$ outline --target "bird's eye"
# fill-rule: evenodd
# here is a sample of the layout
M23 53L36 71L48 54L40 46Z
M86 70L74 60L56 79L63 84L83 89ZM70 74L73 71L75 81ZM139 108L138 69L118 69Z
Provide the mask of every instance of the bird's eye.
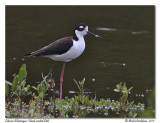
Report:
M80 28L77 30L82 31L84 30L84 27L82 25L78 27Z
M83 31L85 29L83 28L79 28L79 31Z

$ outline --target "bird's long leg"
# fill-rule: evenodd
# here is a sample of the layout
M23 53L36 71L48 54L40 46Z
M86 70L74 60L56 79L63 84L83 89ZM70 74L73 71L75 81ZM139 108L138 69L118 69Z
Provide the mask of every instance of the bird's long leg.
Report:
M61 71L60 84L60 100L62 100L62 89L63 77L64 73L65 65L66 62L63 62L62 71Z

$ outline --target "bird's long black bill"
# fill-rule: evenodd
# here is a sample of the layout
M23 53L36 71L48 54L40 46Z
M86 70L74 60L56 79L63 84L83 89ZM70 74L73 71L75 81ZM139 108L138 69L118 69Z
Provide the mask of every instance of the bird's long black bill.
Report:
M98 38L102 38L102 37L93 33L88 31L87 33L92 35Z

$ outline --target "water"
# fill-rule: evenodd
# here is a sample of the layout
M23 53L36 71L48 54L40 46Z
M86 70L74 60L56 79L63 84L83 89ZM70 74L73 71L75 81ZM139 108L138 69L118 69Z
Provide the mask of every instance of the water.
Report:
M147 95L155 86L155 35L154 28L155 30L154 6L6 6L6 80L11 81L13 80L13 75L18 72L19 68L24 63L26 63L28 75L27 78L27 83L33 86L36 86L38 82L42 80L41 76L42 72L44 75L48 74L51 68L57 86L59 86L59 80L62 63L53 61L50 59L40 57L30 58L23 58L24 55L45 46L59 38L72 35L76 25L82 22L88 25L90 31L103 37L103 40L90 35L85 36L86 44L85 52L78 58L66 64L63 86L63 97L66 96L72 97L75 93L69 93L72 91L79 91L73 79L80 80L86 77L85 89L90 89L90 95L94 98L96 89L96 98L110 98L114 100L119 100L119 94L112 91L119 82L126 82L128 87L134 87L129 100L134 100L137 104L138 102L147 104Z

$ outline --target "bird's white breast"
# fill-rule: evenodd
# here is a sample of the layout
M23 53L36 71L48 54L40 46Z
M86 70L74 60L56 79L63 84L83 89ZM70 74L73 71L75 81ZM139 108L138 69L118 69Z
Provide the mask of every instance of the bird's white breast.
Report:
M65 62L71 61L71 60L76 58L80 56L83 52L85 48L85 42L83 36L81 39L80 37L78 41L74 41L72 38L73 42L73 46L65 53L60 55L50 55L45 57L48 57L56 61L67 61Z

